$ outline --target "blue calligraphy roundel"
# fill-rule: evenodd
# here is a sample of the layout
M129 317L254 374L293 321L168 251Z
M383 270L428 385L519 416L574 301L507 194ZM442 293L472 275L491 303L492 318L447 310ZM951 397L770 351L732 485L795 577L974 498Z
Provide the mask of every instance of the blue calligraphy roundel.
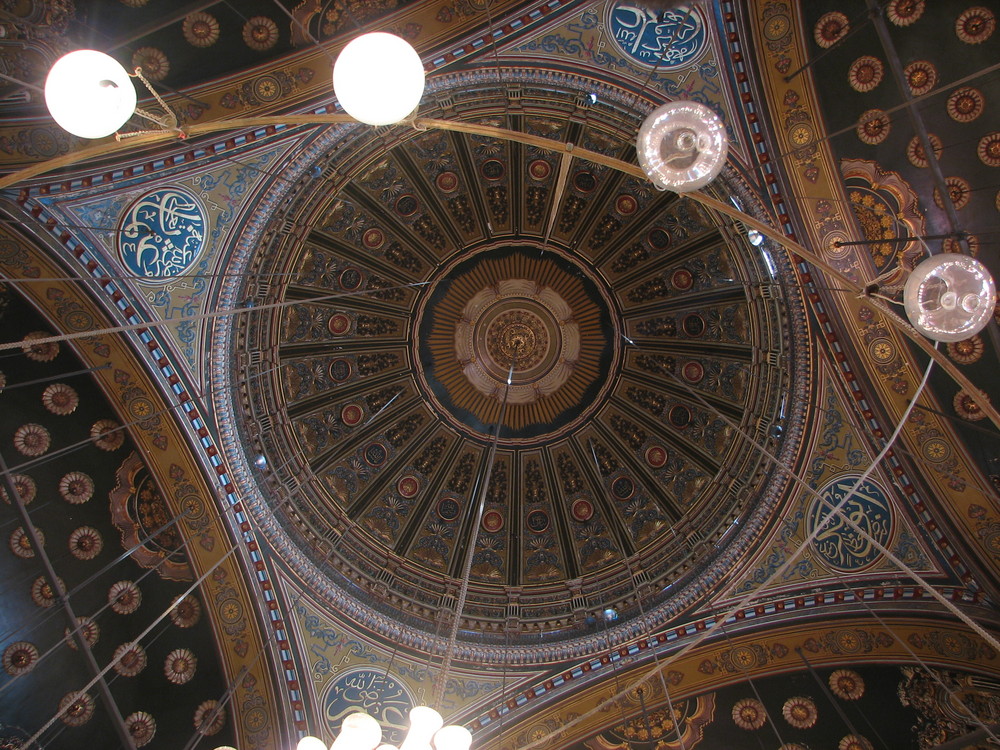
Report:
M810 534L818 527L823 527L813 542L814 551L832 568L847 571L854 571L872 565L882 554L872 540L887 548L892 533L893 519L891 504L886 494L878 484L867 479L859 484L837 513L832 512L850 492L858 480L859 475L848 475L832 480L819 492L823 500L815 499L808 513L808 529Z
M643 65L665 70L687 65L697 58L707 46L707 31L705 21L698 9L684 4L664 9L651 9L644 4L619 0L611 6L608 18L608 27L612 37L621 51L633 60Z
M118 236L118 250L122 262L128 270L137 276L139 281L150 283L158 282L181 275L190 268L204 247L207 223L206 213L199 200L184 188L173 186L152 191L133 202L123 215Z
M343 719L349 714L359 710L367 713L379 721L383 731L383 742L398 746L404 738L409 725L409 713L414 703L408 688L384 669L370 668L355 668L340 674L328 687L323 701L325 721L331 732L337 734Z

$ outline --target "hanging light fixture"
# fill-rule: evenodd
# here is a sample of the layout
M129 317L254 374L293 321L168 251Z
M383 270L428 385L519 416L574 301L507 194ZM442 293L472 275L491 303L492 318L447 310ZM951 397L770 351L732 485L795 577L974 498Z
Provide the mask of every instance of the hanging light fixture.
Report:
M464 726L456 725L442 726L443 720L438 711L426 706L417 706L410 711L410 728L398 750L469 750L472 738L471 733ZM343 720L340 732L328 750L397 750L393 745L380 744L382 732L377 720L362 711L350 714ZM305 736L297 743L296 750L327 750L326 744L319 738L312 736Z
M906 314L911 324L922 334L933 340L944 342L953 342L966 339L982 330L993 316L997 299L995 283L990 273L982 263L967 255L945 253L929 257L916 266L907 278L903 292L903 301Z
M364 123L377 126L393 124L402 120L418 106L424 90L425 80L423 65L415 49L405 40L395 35L383 32L372 32L355 38L340 53L333 67L333 87L338 100L347 114Z
M129 74L121 64L107 54L93 50L76 50L61 57L50 70L44 86L44 94L47 107L55 122L71 134L84 138L93 139L109 136L125 124L136 110L137 94Z
M722 171L728 151L728 141L722 121L708 106L691 101L679 101L665 104L652 112L641 125L637 140L637 153L640 166L658 188L680 193L696 190L708 184Z

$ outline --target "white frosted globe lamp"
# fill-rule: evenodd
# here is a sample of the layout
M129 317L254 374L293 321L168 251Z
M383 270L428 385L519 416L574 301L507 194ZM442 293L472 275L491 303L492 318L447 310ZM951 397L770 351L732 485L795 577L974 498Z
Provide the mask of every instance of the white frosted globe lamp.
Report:
M399 36L383 32L372 32L355 38L340 53L333 67L333 85L336 97L347 114L363 123L379 126L393 124L402 120L418 106L424 90L425 80L423 65L415 49Z
M679 101L665 104L652 112L640 127L636 145L639 164L657 188L681 193L696 190L708 184L722 171L728 151L728 141L722 120L707 106L691 101Z
M427 706L416 706L409 712L410 726L406 736L400 746L400 750L430 750L432 737L443 726L443 720L440 714L434 709Z
M325 743L317 737L311 736L303 736L298 742L296 746L296 750L327 750Z
M44 88L45 101L51 116L63 129L74 135L84 138L101 138L112 134L125 124L135 111L137 100L136 90L125 68L109 55L93 50L77 50L60 58L49 71Z
M936 341L947 342L961 341L981 331L993 316L997 299L995 283L987 268L975 258L959 254L944 253L929 257L916 266L907 277L903 292L904 308L910 323L924 335Z
M434 746L436 750L469 750L472 740L472 734L466 727L459 725L453 724L442 727L434 736Z
M331 746L331 750L374 750L381 740L382 734L381 727L376 719L361 711L347 715L342 722L339 734Z

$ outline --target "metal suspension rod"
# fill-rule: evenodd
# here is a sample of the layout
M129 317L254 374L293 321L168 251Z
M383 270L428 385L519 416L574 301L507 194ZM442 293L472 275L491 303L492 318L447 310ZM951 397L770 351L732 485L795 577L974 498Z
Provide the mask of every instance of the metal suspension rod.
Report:
M461 618L468 592L471 571L479 529L485 506L499 439L500 430L504 423L510 388L516 363L516 356L512 359L499 415L494 427L494 432L481 485L480 499L471 529L472 533L469 542L463 567L460 588L448 641L434 697L435 704L440 706L443 698L447 677L455 649Z
M35 552L44 569L50 585L58 600L68 621L69 627L88 668L93 678L88 688L96 683L102 701L111 718L122 747L128 750L135 750L135 744L100 669L88 641L84 636L79 622L70 602L66 588L58 576L46 551L38 531L32 521L25 505L13 482L4 457L0 451L0 472L3 473L8 493L17 509ZM30 740L26 746L32 745Z

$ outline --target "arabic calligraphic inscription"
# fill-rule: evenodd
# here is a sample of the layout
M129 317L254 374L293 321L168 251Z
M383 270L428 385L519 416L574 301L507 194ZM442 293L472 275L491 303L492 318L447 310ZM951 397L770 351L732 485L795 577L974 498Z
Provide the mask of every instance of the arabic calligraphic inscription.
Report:
M118 236L118 248L121 261L129 271L139 277L138 281L157 282L181 275L190 268L204 247L207 223L205 210L194 195L179 187L157 189L145 194L132 203L123 215Z
M379 721L383 731L383 742L399 746L409 726L409 712L414 702L406 686L383 669L362 668L346 671L334 680L327 689L324 700L325 719L331 732L338 733L342 721L347 715L356 711L364 711Z
M874 481L866 479L851 493L859 477L855 476L840 476L826 485L821 491L822 500L815 500L809 510L808 519L809 533L822 526L813 543L814 550L831 567L839 570L854 571L867 567L876 561L881 554L874 541L887 548L894 528L891 504L884 490ZM832 511L847 498L837 513Z
M623 53L640 64L661 69L669 69L691 64L707 47L707 30L705 21L697 8L685 5L662 9L652 9L629 2L616 2L609 8L608 27L613 38Z

